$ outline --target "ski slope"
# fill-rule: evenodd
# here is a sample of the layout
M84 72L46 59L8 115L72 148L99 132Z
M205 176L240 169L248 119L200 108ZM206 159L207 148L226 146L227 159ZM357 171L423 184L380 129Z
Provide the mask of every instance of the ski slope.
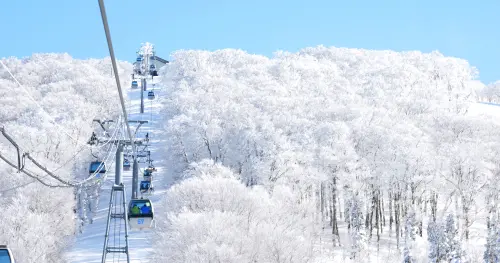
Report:
M470 108L470 112L473 114L481 114L483 113L492 116L500 116L500 104L484 102L479 102L475 104Z
M143 138L148 132L150 142L147 150L151 150L151 157L153 164L157 169L153 177L154 192L149 197L153 204L155 216L162 212L160 198L166 190L166 168L163 160L164 140L162 122L160 116L161 104L157 102L162 95L159 89L155 89L156 98L152 100L147 100L147 91L144 92L144 113L140 114L141 92L140 79L136 79L139 83L139 89L129 89L128 94L129 100L127 110L129 120L147 120L148 124L143 124L138 131L136 137ZM74 246L65 255L67 262L84 263L101 262L104 242L110 197L115 175L115 154L112 154L111 162L107 162L108 170L107 178L98 197L97 211L94 212L93 223L85 226L82 233L77 235ZM149 262L152 254L151 242L154 229L138 231L129 229L128 235L130 262ZM123 182L125 186L125 191L127 207L132 191L132 167L129 171L123 171ZM124 224L116 232L121 232L121 239L113 240L113 223L110 227L110 236L108 246L124 246ZM106 262L126 262L126 254L108 253ZM142 171L148 163L139 163L139 183L142 179ZM148 91L152 89L152 84L160 81L160 77L155 77L154 81L148 80ZM133 133L138 124L131 123L130 127ZM138 192L139 198L142 193Z
M497 124L500 124L500 104L491 103L483 102L479 102L471 105L469 109L468 113L473 116L480 116L485 117L491 121Z

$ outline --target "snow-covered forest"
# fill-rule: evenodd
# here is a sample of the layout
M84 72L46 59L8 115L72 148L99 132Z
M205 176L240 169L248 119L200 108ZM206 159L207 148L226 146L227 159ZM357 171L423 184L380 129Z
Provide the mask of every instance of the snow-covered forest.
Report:
M4 127L22 149L57 175L65 179L80 179L88 176L88 164L92 157L86 143L96 127L91 121L95 118L110 118L118 116L120 112L115 80L111 74L111 62L109 58L103 59L77 60L66 54L35 54L29 58L9 58L2 61L20 83L15 82L7 70L0 65L0 127ZM52 188L44 185L0 161L0 193L1 199L0 208L3 212L0 216L0 244L8 244L16 256L16 262L24 263L39 262L61 262L61 253L70 243L77 230L78 223L76 209L77 205L74 188ZM3 137L0 141L0 149L3 156L18 163L15 149ZM33 174L44 174L41 180L50 185L58 185L57 181L47 176L27 159L24 167ZM124 86L132 70L130 63L120 61L119 66Z
M167 96L157 99L162 102L169 176L176 180L165 194L162 206L167 213L154 215L157 221L154 249L157 262L492 262L500 256L498 202L500 122L476 109L478 101L500 102L495 92L499 84L485 85L477 81L477 71L465 60L447 57L439 53L376 51L318 46L304 49L296 53L278 52L271 58L230 49L215 51L179 51L172 54L173 61L161 69L162 89ZM92 119L116 119L121 110L109 59L77 60L66 54L36 54L26 59L9 58L2 60L21 85L0 65L0 123L22 148L63 179L85 179L92 156L86 144L93 131L101 131ZM68 247L79 230L77 189L47 187L0 161L0 207L4 212L0 217L0 244L8 243L18 262L60 262L62 252ZM0 141L0 152L11 160L17 160L15 149L3 137ZM130 85L131 63L119 62L122 86ZM34 174L43 174L27 160L26 168ZM45 175L43 181L55 186L56 181Z
M178 51L173 54L173 62L162 69L163 83L169 97L164 100L170 171L178 180L165 197L166 213L159 224L155 252L159 262L451 262L485 262L493 262L498 255L498 178L500 170L497 164L500 134L498 125L489 116L470 112L486 87L476 81L477 71L465 60L443 56L439 53L377 51L319 47L301 49L298 53L277 52L273 58L249 54L239 50L199 51Z
M500 103L500 81L497 81L481 88L478 91L478 95L480 96L481 100L485 102L489 102Z

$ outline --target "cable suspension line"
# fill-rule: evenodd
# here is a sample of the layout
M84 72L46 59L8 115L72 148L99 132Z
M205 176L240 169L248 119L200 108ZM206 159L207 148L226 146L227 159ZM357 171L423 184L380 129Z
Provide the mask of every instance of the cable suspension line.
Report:
M40 179L40 176L34 175L29 172L25 169L24 169L20 171L22 172L30 177L35 179L37 180L45 186L52 188L53 188L72 187L74 186L64 185L53 185L45 182ZM15 164L11 162L7 159L0 153L0 159L1 159L14 168L18 169L17 168L17 166Z
M136 147L134 143L131 130L128 121L128 117L122 91L117 68L116 60L112 43L107 17L103 0L98 0L102 19L106 37L109 51L110 55L116 82L119 94L122 109L130 141L133 151L135 157L136 154Z
M26 152L21 155L18 150L18 159L20 160L17 165L10 161L0 153L0 159L4 160L8 164L19 171L37 180L44 185L52 188L57 187L75 187L80 186L89 181L95 178L99 169L96 170L96 172L84 180L77 182L72 182L63 179L50 171L44 166L37 161ZM25 168L24 159L25 157L48 175L63 184L61 185L52 185L41 180L40 176L34 175ZM6 133L3 127L0 130L5 137L19 150L18 144ZM120 130L123 125L120 118L120 121L115 130L113 137L118 136ZM110 144L105 161L109 159L113 144ZM20 163L23 166L19 166ZM55 169L54 171L59 169L59 168Z

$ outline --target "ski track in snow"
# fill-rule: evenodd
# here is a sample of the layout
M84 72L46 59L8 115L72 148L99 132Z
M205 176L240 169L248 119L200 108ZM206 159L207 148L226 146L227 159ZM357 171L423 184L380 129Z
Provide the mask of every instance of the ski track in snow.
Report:
M150 123L143 124L137 133L136 138L143 138L148 131L150 143L147 149L151 151L151 157L153 164L158 170L154 173L153 180L154 191L149 197L153 203L155 216L163 212L161 198L166 190L165 177L167 168L163 157L165 136L161 136L164 130L163 123L160 113L162 106L156 100L163 95L157 85L155 89L156 99L151 101L147 99L147 91L144 94L144 114L140 114L140 93L142 89L139 79L139 89L128 88L128 96L130 100L127 104L127 111L129 120L146 120ZM83 229L83 233L77 235L73 246L65 255L66 262L81 263L101 262L106 228L111 189L114 183L115 175L114 153L111 157L107 164L108 168L107 180L103 183L99 198L98 209L94 214L94 219L92 224L87 223ZM151 258L152 247L151 240L155 234L154 229L142 230L133 230L129 229L128 235L130 262L149 262ZM123 171L123 182L125 186L125 195L127 207L131 196L132 186L132 166L130 171ZM126 255L122 253L108 253L106 262L126 262ZM113 219L110 225L110 236L107 246L114 246L113 241ZM147 90L153 89L151 84L160 82L160 77L155 77L153 82L148 78ZM139 183L142 179L142 171L148 163L139 163ZM121 228L121 246L124 246L124 224ZM131 123L130 127L133 134L138 124ZM138 150L143 148L138 146Z

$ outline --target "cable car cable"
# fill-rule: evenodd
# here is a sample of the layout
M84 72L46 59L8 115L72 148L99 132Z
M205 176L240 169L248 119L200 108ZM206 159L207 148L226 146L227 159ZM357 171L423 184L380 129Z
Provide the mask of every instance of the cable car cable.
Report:
M112 43L107 17L103 0L98 0L101 16L103 23L104 28L107 42L112 64L118 91L119 93L120 100L123 113L123 117L124 117L131 145L133 150L134 156L136 155L136 146L133 139L132 134L128 120L128 115L126 109L120 82L116 62L116 60L113 48Z
M43 184L44 185L50 187L73 187L81 185L90 180L94 178L97 174L98 173L95 173L91 176L86 179L79 182L72 182L65 180L60 177L55 175L45 167L42 165L27 153L23 153L23 157L27 158L34 164L42 170L49 176L62 183L64 185L54 185L47 183L46 183L39 178L41 176L36 176L32 174L26 169L22 169L21 171L27 175L37 180ZM17 166L6 158L0 154L0 158L10 165L11 166L15 168L17 168ZM111 144L108 153L108 157L107 155L106 161L109 159L111 151L113 144Z
M37 180L44 185L51 188L64 187L70 187L72 186L62 185L54 185L47 183L46 183L40 179L40 176L34 175L29 172L29 170L25 169L24 169L20 171L32 178ZM18 169L17 168L17 166L15 165L7 159L0 153L0 159L1 159L14 168Z

